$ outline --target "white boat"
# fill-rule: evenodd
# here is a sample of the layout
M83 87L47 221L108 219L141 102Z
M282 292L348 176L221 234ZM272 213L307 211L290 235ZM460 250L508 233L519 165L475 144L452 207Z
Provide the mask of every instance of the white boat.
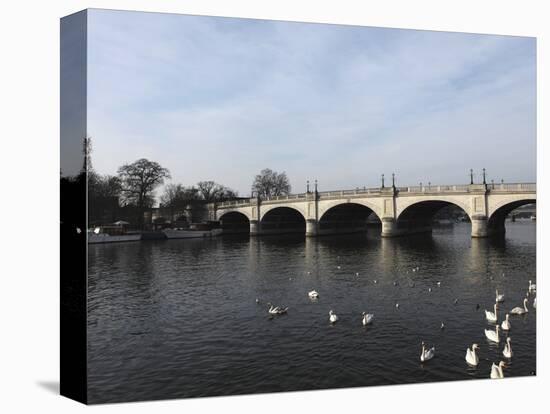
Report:
M198 238L202 238L213 237L218 236L222 234L222 229L200 230L178 229L164 229L162 231L168 239L177 239Z
M141 240L141 234L130 234L116 235L112 235L105 233L88 233L88 243L91 244L109 243L122 242L137 241Z

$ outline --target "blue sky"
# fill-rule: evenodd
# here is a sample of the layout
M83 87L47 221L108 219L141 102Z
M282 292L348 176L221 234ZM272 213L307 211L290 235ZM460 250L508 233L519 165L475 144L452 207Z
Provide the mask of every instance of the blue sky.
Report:
M248 195L254 175L265 167L288 173L294 192L305 191L305 181L318 179L321 190L378 186L380 174L397 174L397 185L467 183L469 167L479 173L484 166L495 181L536 181L536 43L534 38L423 31L132 12L90 10L88 24L88 133L93 139L93 165L100 173L115 174L119 165L144 157L160 162L172 172L172 182L191 185L201 180L214 180Z

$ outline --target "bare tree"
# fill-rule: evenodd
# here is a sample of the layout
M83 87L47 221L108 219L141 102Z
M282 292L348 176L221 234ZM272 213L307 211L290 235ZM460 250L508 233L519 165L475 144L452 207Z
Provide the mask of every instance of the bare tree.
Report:
M163 184L166 178L170 178L170 174L168 169L164 168L156 162L142 158L131 164L126 164L119 168L118 174L122 184L122 193L124 201L128 204L132 204L136 206L138 214L138 225L143 229L144 213L145 209L153 206L154 202L154 191L159 185Z
M196 184L200 195L203 200L207 202L221 201L237 197L237 192L229 188L217 183L213 181L202 181Z
M169 209L170 213L171 221L174 222L174 214L191 206L193 208L200 198L198 189L194 187L185 187L181 184L169 184L165 186L164 192L160 198L161 206Z
M270 197L290 194L291 188L288 178L285 172L279 173L270 169L263 169L255 178L252 187L254 192L261 197Z

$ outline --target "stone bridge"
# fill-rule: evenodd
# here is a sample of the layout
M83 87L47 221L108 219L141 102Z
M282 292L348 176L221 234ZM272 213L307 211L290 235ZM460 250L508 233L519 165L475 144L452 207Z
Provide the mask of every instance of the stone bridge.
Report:
M401 187L388 187L365 189L320 192L316 191L264 199L252 198L209 204L210 218L219 221L226 232L248 232L253 235L301 232L308 236L365 231L369 222L381 222L381 235L385 237L398 236L431 231L433 217L442 208L453 205L462 209L471 222L471 237L486 237L493 234L504 233L506 216L513 210L523 205L536 202L536 183L505 184L440 185Z

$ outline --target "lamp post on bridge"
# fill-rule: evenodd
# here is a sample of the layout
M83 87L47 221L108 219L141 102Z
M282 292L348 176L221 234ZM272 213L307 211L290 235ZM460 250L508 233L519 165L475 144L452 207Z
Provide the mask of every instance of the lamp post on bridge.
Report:
M483 184L486 185L486 169L484 168L482 169L483 173Z
M380 187L385 188L384 181L384 174L382 174L381 177L381 182L382 186Z
M395 173L392 173L392 186L395 190Z
M317 201L318 197L318 183L316 178L314 184L315 194L315 198Z
M474 184L473 179L473 169L470 169L470 185L473 185Z
M309 180L307 180L306 189L306 193L309 193L310 192L309 185Z

